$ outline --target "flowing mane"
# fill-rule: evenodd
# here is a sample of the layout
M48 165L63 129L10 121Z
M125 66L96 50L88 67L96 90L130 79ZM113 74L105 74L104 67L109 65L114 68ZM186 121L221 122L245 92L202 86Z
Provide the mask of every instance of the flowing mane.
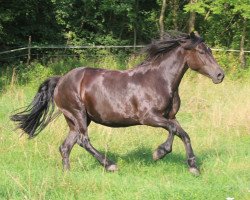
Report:
M189 34L184 33L175 31L170 31L165 33L162 39L154 40L153 40L151 44L147 45L147 46L144 51L146 54L147 59L145 60L154 60L158 58L159 56L168 52L169 52L182 44L185 44L182 46L186 49L191 49L195 48L198 44L204 41L199 35L193 32Z

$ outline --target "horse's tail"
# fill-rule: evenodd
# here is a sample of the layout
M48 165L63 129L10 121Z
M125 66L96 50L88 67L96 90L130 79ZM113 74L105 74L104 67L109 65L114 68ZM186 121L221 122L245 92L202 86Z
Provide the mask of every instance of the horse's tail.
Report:
M11 120L17 122L18 124L17 128L19 128L29 135L29 139L35 136L39 133L47 126L49 122L55 118L58 114L53 116L54 108L55 110L54 97L54 91L56 86L59 81L60 77L58 76L56 77L52 77L44 81L40 86L36 95L31 103L20 112L11 116Z

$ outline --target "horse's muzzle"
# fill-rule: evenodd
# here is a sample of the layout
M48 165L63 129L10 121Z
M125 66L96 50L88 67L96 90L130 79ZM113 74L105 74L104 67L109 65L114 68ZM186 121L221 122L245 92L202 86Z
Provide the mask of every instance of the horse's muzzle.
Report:
M212 79L213 83L218 84L222 82L224 78L224 76L225 76L223 71L222 70L216 74Z

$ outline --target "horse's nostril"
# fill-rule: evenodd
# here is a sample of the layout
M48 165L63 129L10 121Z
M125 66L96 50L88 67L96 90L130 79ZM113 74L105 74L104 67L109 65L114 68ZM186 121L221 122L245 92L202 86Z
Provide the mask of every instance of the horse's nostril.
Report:
M219 79L221 79L225 76L221 73L218 73L217 78Z

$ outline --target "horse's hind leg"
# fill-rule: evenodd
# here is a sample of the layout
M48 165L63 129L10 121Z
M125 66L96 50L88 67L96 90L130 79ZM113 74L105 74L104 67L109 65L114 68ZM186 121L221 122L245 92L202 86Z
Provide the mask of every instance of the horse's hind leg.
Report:
M99 152L99 151L94 148L90 142L88 135L89 134L81 134L77 142L80 146L87 150L90 154L96 158L102 166L104 166L107 171L117 171L118 169L115 163L111 161L105 156Z
M68 135L62 144L59 148L60 154L61 152L63 166L64 170L69 170L70 168L70 163L69 159L70 153L73 147L76 143L78 138L79 138L79 133L75 128L75 126L72 120L72 115L68 112L65 110L63 110L64 116L68 125L70 129L70 130Z
M69 170L70 168L69 156L72 149L76 142L79 135L78 132L72 131L70 131L67 137L59 148L60 154L61 152L63 166L64 170Z
M72 104L67 110L63 109L61 109L65 116L71 131L69 135L64 142L61 148L59 149L66 149L60 152L62 153L64 167L68 168L69 164L68 157L71 149L76 142L82 147L85 149L99 161L101 165L105 167L107 171L116 171L117 167L113 162L108 159L102 154L92 146L89 140L87 128L90 122L87 115L86 111L83 105L79 102L75 102L73 106Z
M76 122L75 122L77 125L80 133L78 138L77 139L77 143L86 150L93 156L97 159L102 166L104 166L107 171L115 171L118 169L116 165L105 156L95 149L90 142L88 135L87 127L89 124L88 117L86 111L82 107L81 112L76 113L74 116L76 118Z

